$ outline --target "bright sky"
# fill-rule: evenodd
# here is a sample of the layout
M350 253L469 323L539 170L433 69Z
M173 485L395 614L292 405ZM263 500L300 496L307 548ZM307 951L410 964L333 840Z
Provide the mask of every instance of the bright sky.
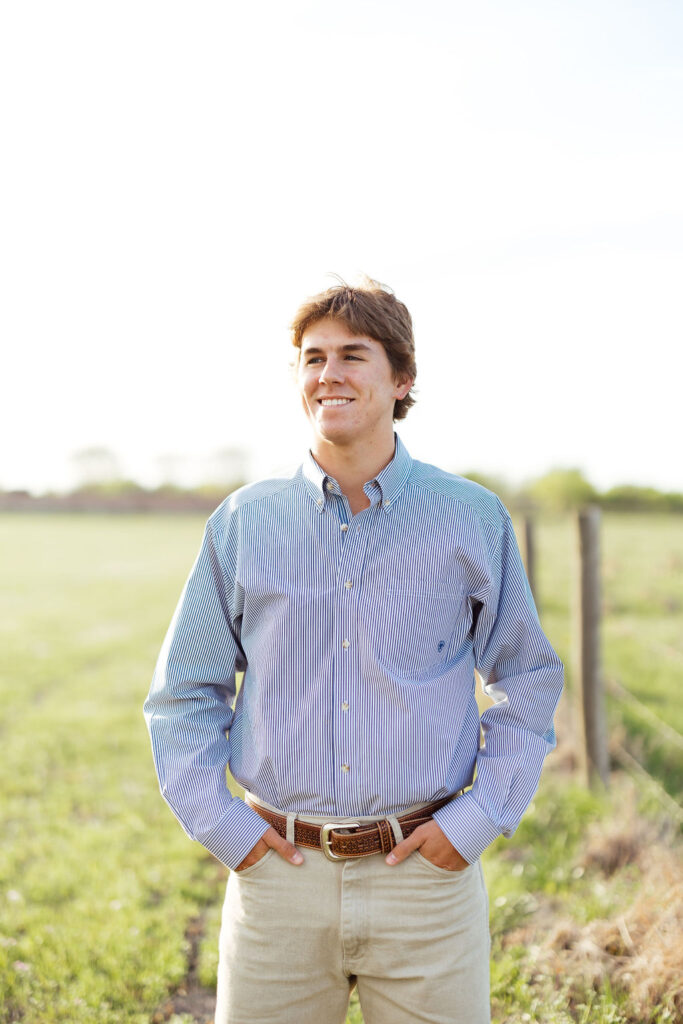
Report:
M627 481L683 490L680 404L683 332L683 8L676 0L479 0L385 0L222 2L23 0L0 8L0 137L0 239L2 363L0 486L40 489L70 485L70 454L89 445L105 445L118 453L125 473L154 484L160 456L181 455L196 465L220 447L248 446L253 476L300 462L309 435L289 373L288 323L300 300L330 284L327 271L353 278L362 271L391 285L413 314L417 341L419 402L399 430L412 455L455 471L477 468L518 481L557 465L580 466L599 487Z

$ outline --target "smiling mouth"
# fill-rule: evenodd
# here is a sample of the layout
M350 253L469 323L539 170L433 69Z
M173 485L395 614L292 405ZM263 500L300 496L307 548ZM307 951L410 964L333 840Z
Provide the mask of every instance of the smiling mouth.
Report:
M347 398L325 398L318 400L319 404L325 407L341 406L352 403L353 399Z

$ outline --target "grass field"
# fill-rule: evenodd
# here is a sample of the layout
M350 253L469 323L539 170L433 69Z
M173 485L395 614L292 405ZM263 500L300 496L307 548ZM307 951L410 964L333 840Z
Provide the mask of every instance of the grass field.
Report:
M614 515L604 518L602 536L603 622L603 669L606 680L616 680L678 734L683 735L683 705L677 697L683 680L683 516ZM543 624L567 665L567 682L571 689L572 665L571 636L572 604L576 581L574 524L568 519L541 522L538 529L539 563L538 597ZM612 733L618 735L679 802L683 803L683 759L679 749L666 742L636 710L609 696L607 701Z
M227 872L185 835L160 798L141 711L157 652L201 536L202 520L196 517L80 517L0 516L2 687L0 789L0 1020L42 1024L148 1024L210 1020L220 906ZM668 919L653 923L637 903L646 894L649 908L669 913L678 878L671 873L673 835L626 779L616 779L611 795L589 795L561 768L568 760L559 749L530 811L512 841L498 841L484 858L491 899L495 1022L628 1024L673 1021L675 990L664 953L647 946L647 955L661 983L639 994L634 952L645 948L640 926L670 939ZM605 668L668 724L683 733L683 712L676 698L683 673L683 519L628 516L605 521ZM571 591L571 528L566 521L544 523L539 532L539 597L544 625L562 657L569 657L568 597ZM683 788L674 756L635 715L615 708L639 754L673 793ZM632 959L630 982L607 957ZM580 958L587 934L593 944L588 966ZM604 970L596 980L587 969L598 961ZM613 954L604 945L621 941L625 949ZM614 864L604 850L626 851ZM348 1021L363 1020L354 1004ZM666 900L656 886L668 883Z

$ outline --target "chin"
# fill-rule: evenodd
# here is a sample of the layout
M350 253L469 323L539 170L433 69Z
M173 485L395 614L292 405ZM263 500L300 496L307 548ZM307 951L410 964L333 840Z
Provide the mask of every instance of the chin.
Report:
M352 438L352 434L348 431L341 429L337 429L327 426L321 426L316 423L315 431L319 438L324 442L331 444L342 445L348 443Z

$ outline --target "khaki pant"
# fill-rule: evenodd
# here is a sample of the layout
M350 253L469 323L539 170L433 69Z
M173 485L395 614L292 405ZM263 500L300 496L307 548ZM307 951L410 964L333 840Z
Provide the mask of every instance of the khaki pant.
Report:
M365 1024L490 1024L488 900L479 861L460 872L449 872L430 863L417 852L398 865L389 868L382 855L332 862L319 851L303 849L305 864L295 867L271 850L255 865L229 875L222 919L215 1024L344 1024L351 988L356 984ZM300 816L305 820L323 824L327 819Z

